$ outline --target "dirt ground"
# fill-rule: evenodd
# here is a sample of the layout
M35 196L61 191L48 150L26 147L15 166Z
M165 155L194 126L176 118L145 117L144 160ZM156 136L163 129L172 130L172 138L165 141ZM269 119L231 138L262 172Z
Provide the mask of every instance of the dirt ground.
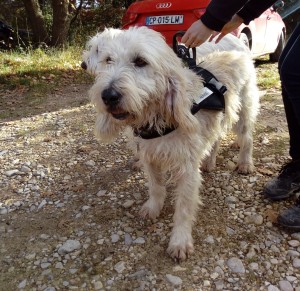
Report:
M282 230L276 224L276 217L279 212L293 203L294 198L288 201L269 203L261 194L264 183L277 173L280 167L288 158L288 138L283 107L278 87L262 91L261 108L255 132L254 157L256 172L248 176L242 176L233 171L233 164L236 160L237 151L229 147L234 137L230 135L223 142L219 153L217 169L212 173L204 174L204 184L201 193L204 205L200 210L193 232L196 253L185 262L178 264L172 261L166 252L173 214L172 199L168 199L160 217L155 222L139 220L138 211L147 196L147 183L142 171L132 171L130 161L132 154L128 151L124 136L111 145L100 144L94 139L93 130L95 114L86 95L90 84L70 85L58 87L49 94L33 97L19 90L0 92L0 116L5 116L0 121L0 290L180 290L294 290L300 285L300 272L294 260L298 257L298 244L291 245L290 241L299 241L297 235ZM264 70L276 70L276 64L267 64L263 62L256 65L258 73ZM235 257L241 265L238 270L233 270L228 260ZM61 251L69 239L74 244L72 249ZM291 250L295 252L295 258L288 255Z

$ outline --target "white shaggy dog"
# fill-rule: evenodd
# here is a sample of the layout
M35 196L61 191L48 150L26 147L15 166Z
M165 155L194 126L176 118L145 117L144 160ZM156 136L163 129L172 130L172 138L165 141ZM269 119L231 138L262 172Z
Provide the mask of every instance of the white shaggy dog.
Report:
M192 103L204 92L203 80L191 70L185 67L182 62L165 42L161 34L145 27L122 30L110 29L103 31L106 39L98 48L97 77L90 91L91 100L97 111L97 117L95 129L96 135L101 141L109 142L116 138L120 132L129 127L136 131L148 128L162 134L166 128L176 128L172 132L156 138L144 139L138 136L139 156L149 180L149 198L139 211L142 217L155 219L162 209L166 195L166 182L172 182L175 187L174 191L175 205L174 224L167 252L176 260L185 260L193 251L192 227L200 202L199 191L202 181L199 165L210 170L214 167L217 148L221 138L232 128L236 133L240 151L237 166L238 172L247 174L253 171L252 151L253 145L252 132L259 106L259 98L254 67L249 54L241 52L215 52L205 56L201 66L215 75L218 80L227 86L225 97L225 111L200 109L194 116L191 112Z

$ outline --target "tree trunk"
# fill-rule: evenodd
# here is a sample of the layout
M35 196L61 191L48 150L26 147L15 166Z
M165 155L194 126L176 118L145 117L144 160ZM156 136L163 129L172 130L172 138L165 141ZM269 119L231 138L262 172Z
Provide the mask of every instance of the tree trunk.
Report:
M23 0L24 4L31 26L31 27L33 34L33 39L34 43L41 43L43 42L47 44L49 43L49 37L44 20L39 4L38 0Z
M52 34L51 45L54 46L59 47L63 47L66 43L68 35L68 33L70 25L71 16L69 13L69 8L70 10L69 4L70 4L69 0L52 0L53 14L53 19Z

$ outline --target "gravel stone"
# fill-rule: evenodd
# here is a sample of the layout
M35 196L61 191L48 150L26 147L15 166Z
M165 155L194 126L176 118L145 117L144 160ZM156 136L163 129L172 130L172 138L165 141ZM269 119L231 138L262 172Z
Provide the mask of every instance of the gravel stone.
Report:
M139 237L132 242L135 244L144 244L145 243L145 239L143 237Z
M63 255L65 255L74 251L81 248L81 243L77 240L67 240L58 250L58 254Z
M267 289L269 291L280 291L277 287L273 285L269 285Z
M245 273L245 269L243 264L241 260L235 257L232 258L231 258L227 261L227 265L233 273Z
M300 242L297 240L292 240L288 241L288 244L292 247L298 247L300 244Z
M180 277L169 274L166 274L166 277L169 283L170 283L174 286L177 287L181 285L182 283L182 279Z
M282 291L293 291L294 289L291 284L290 282L284 280L280 280L282 281L279 281L279 289Z
M294 259L292 264L294 268L300 268L300 259L298 258L296 258Z
M123 261L118 262L114 267L114 270L118 273L120 274L121 273L126 269L125 262Z

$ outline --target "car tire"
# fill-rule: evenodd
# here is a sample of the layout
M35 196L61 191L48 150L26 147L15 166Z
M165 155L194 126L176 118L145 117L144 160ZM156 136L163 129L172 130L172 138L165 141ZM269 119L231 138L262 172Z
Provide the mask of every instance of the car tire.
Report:
M242 42L242 44L243 42L245 46L249 49L250 49L250 47L249 40L246 34L245 33L241 33L239 38Z
M285 39L284 34L282 31L280 37L276 50L275 49L274 53L270 54L270 61L273 62L278 62L281 54L283 50L285 43Z

